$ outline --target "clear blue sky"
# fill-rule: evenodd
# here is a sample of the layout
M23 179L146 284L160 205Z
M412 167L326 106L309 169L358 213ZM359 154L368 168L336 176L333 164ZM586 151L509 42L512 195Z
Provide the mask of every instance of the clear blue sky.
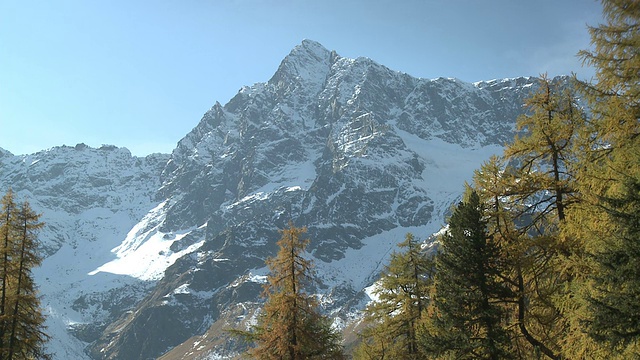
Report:
M551 76L575 72L582 78L592 77L592 69L582 67L575 53L590 46L586 26L601 23L601 4L594 0L185 0L112 0L108 1L76 0L0 0L0 147L17 154L31 153L59 145L73 145L82 142L94 147L107 144L127 147L136 155L171 151L179 140L198 123L202 115L217 101L224 104L243 86L267 81L290 50L304 39L314 40L346 57L366 56L393 69L423 78L454 77L470 82L515 76L535 76L547 71Z

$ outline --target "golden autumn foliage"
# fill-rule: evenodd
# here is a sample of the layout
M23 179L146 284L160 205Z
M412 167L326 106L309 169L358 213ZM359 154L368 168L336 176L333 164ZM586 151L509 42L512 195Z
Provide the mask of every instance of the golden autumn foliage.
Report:
M256 345L247 353L254 359L300 360L305 359L340 359L344 357L339 335L331 326L331 320L320 314L315 296L306 292L305 287L313 281L312 262L303 256L309 240L302 237L307 228L297 228L290 223L288 228L281 231L282 237L277 243L279 251L276 256L267 260L270 273L264 288L265 303L257 325L252 330L249 337Z
M31 274L31 269L39 265L41 260L37 250L37 232L43 225L39 220L40 216L33 211L27 202L20 204L16 203L13 192L9 190L2 199L0 213L0 359L46 359L50 356L45 353L44 346L48 338L44 331L44 317L40 308L40 303L33 278Z

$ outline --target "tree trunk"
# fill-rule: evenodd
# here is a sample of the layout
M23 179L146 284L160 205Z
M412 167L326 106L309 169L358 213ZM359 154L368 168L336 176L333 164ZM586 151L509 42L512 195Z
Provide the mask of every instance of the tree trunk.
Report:
M11 331L9 342L9 351L7 359L12 360L13 358L15 342L15 335L18 319L18 314L20 302L20 297L24 267L25 252L26 250L28 218L25 215L22 231L21 246L19 266L18 272L18 276L16 288L16 297L12 316Z
M544 354L551 359L556 360L563 359L558 355L554 354L554 352L533 336L529 332L525 324L525 312L526 308L524 290L524 282L521 270L518 266L518 288L519 292L518 297L518 322L519 328L522 334L529 343L539 350Z

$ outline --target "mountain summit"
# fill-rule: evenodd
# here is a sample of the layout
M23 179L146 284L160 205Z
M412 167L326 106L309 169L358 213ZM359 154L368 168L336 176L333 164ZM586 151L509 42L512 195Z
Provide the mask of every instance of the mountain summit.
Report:
M277 71L268 83L281 88L288 88L292 90L297 87L299 89L304 89L308 91L319 91L329 73L335 55L318 43L310 40L304 40L301 44L296 46L290 53L281 63Z
M409 231L424 239L442 226L445 214L481 162L502 150L503 144L513 138L515 119L521 113L523 101L537 85L537 78L502 79L472 84L453 79L419 79L387 68L367 58L348 59L307 39L291 51L268 82L245 87L225 105L215 104L169 154L137 159L121 148L64 147L25 156L0 155L0 184L35 200L33 206L46 215L47 228L41 235L49 255L36 274L49 310L49 325L54 337L51 346L62 358L133 359L163 356L167 359L199 359L232 356L239 346L223 330L250 320L260 306L260 293L266 270L264 260L275 254L278 231L289 222L308 228L310 256L315 260L319 282L315 288L325 309L341 327L356 317L369 298L363 290L373 282L397 242ZM54 285L55 279L64 279L65 291Z

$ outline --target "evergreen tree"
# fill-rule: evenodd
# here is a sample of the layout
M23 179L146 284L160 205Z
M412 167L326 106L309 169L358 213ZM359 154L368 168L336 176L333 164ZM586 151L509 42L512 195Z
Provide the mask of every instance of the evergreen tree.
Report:
M454 211L449 220L449 230L440 238L441 248L436 260L435 290L429 312L430 316L425 325L422 344L430 355L446 358L467 359L502 359L511 357L509 333L501 327L505 314L501 300L510 296L508 287L504 285L500 278L499 260L501 256L499 247L488 234L483 205L476 191L470 191Z
M433 273L433 262L421 249L419 242L409 232L404 241L397 245L402 251L393 253L378 282L374 293L378 298L365 309L365 320L367 327L361 335L363 340L356 353L355 359L419 359L423 357L418 346L417 333L421 317L428 304L428 297L429 287Z
M310 240L301 238L307 228L296 228L291 223L289 228L282 230L282 238L278 241L279 251L276 257L266 260L270 271L264 290L266 301L258 324L249 336L257 345L249 351L249 355L256 359L282 359L291 360L314 359L340 359L344 357L339 334L332 329L330 320L318 313L318 305L314 296L305 292L303 287L312 281L312 262L302 256Z
M640 272L638 265L640 261L640 192L640 79L639 34L640 2L624 0L603 0L606 24L590 29L595 50L580 52L585 62L596 67L596 83L582 83L581 89L590 106L590 117L587 121L569 93L560 91L544 77L540 91L526 102L531 112L518 119L518 129L525 132L508 146L503 159L493 159L476 174L476 184L487 207L489 233L500 246L504 268L500 277L515 295L508 319L520 332L514 343L520 357L545 356L552 359L569 358L635 358L640 356ZM609 345L606 350L595 342Z
M17 207L13 199L13 194L10 190L2 200L2 222L0 227L2 231L2 254L1 258L2 298L0 302L0 309L3 313L0 317L0 339L1 343L0 358L9 360L16 359L45 359L50 357L44 350L44 346L48 338L44 331L44 317L42 313L36 287L30 269L40 265L42 259L38 253L37 232L43 225L39 220L40 215L36 214L26 201Z
M580 53L586 63L595 66L597 82L593 83L583 83L583 89L593 115L584 134L584 153L580 160L580 187L586 202L571 216L575 224L573 229L576 236L586 240L586 246L593 255L592 269L589 284L593 285L587 295L589 313L584 320L588 331L595 340L613 350L613 355L624 357L640 357L640 280L639 274L640 255L639 248L640 198L640 71L640 5L639 1L603 0L603 13L606 23L589 29L594 50Z
M530 237L523 234L516 224L518 215L522 213L519 204L513 201L511 196L516 193L513 188L513 168L505 166L505 158L493 156L475 172L474 179L481 200L485 205L485 213L488 235L500 250L500 259L496 262L501 271L496 274L505 286L510 289L501 300L507 313L506 321L503 328L512 330L514 353L518 354L518 358L534 357L544 345L532 334L529 328L529 288L524 276L531 264L529 257L530 253Z
M611 198L604 200L607 204L606 210L609 217L615 224L618 231L605 241L607 246L593 255L598 268L592 275L595 284L595 290L590 299L592 314L589 324L589 333L598 341L608 343L611 347L625 349L628 345L633 345L636 351L640 350L637 343L640 338L640 215L640 182L632 182L623 185L626 193L621 194L620 198Z

